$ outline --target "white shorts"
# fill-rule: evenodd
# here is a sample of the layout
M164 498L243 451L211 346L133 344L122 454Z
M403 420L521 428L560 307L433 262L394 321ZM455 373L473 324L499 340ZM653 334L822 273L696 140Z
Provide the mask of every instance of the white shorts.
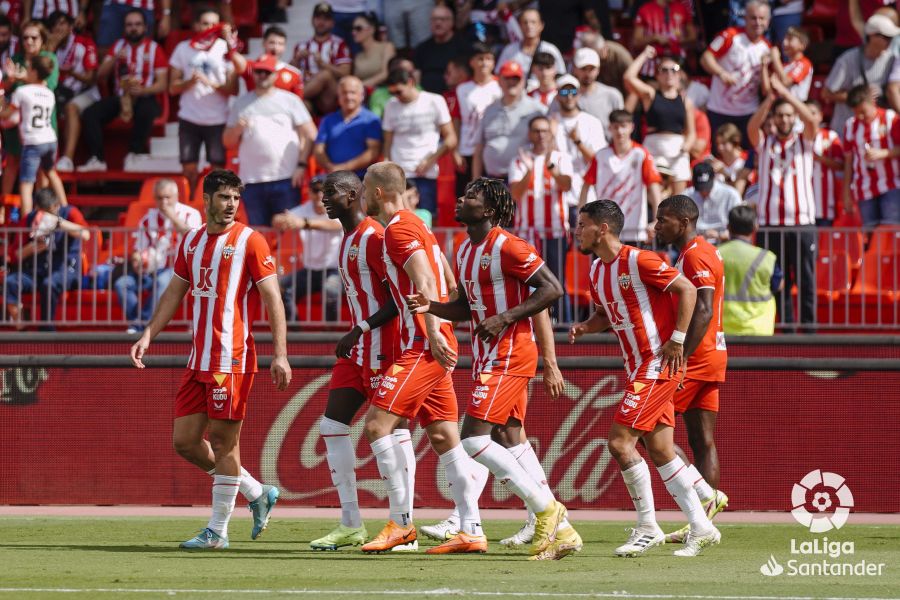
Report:
M94 86L93 87L73 97L69 102L77 107L80 114L84 112L87 108L101 99L98 87Z
M674 181L692 181L689 155L683 151L684 135L669 133L653 133L646 136L643 145L652 156L657 167L664 174L671 175Z

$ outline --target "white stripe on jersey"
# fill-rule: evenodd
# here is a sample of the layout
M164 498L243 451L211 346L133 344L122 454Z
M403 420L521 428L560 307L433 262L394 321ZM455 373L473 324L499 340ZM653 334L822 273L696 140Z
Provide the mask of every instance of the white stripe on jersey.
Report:
M194 255L196 258L198 251L202 255L205 245L206 239L201 229L195 229L188 233L185 238L183 246L186 260L193 273L193 257L187 256L187 250L196 239L200 240L194 250ZM192 310L192 329L195 334L199 331L199 318L201 307L201 298L198 296L194 296ZM189 368L195 368L195 345L192 343L192 348L188 363Z
M502 247L508 239L507 235L500 234L497 238L493 245L491 259L491 277L494 297L495 309L495 314L500 315L508 310L508 300L506 296L506 284L505 277L502 271L501 254ZM492 371L493 361L498 358L497 353L499 349L499 341L505 330L505 329L494 338L490 354L486 359L486 364L482 366ZM508 369L509 361L509 357L515 344L510 341L506 364ZM478 270L479 264L475 263L474 268Z
M206 372L210 370L211 355L213 332L213 321L215 310L215 298L204 298L207 302L207 310L203 345L198 370ZM209 267L211 274L209 278L213 283L213 290L217 293L219 265L221 261L223 248L229 236L226 234L217 236ZM205 284L201 276L201 269L203 253L195 252L194 265L194 280ZM208 234L204 231L204 238L208 238Z
M653 353L656 358L648 365L647 374L651 379L659 376L661 359L657 354L662 345L646 287L640 277L637 261L639 251L633 249L629 254L628 263L629 271L634 292L639 304L646 333Z
M638 343L633 331L634 327L629 310L618 283L620 260L614 260L611 265L602 264L604 278L600 282L601 291L605 289L606 278L611 282L610 288L613 294L614 300L617 304L617 314L623 318L623 324L620 330L624 332L628 345L628 354L630 354L633 365L633 370L629 371L629 379L635 375L643 363ZM625 359L626 371L629 360L623 348L623 354ZM629 261L631 256L630 252Z
M235 250L231 260L230 270L222 318L221 353L219 369L223 372L231 372L232 366L231 362L233 354L234 330L234 310L235 300L237 296L246 253L247 240L254 231L248 227L243 229L235 243Z

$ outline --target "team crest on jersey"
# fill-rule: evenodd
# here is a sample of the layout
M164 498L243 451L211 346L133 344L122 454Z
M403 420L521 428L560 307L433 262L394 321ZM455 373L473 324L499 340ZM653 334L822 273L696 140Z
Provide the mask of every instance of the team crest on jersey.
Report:
M631 285L631 276L627 274L623 274L618 277L618 281L620 286L623 290L628 290Z
M491 255L486 254L481 257L480 261L480 265L482 270L486 270L490 267L492 258Z
M359 254L359 246L354 244L350 248L348 254L350 262L351 261L355 261Z
M223 249L222 255L224 259L230 259L234 255L235 251L235 246L228 244Z
M281 76L282 82L286 83L290 82L291 78L291 74L287 71L282 71Z

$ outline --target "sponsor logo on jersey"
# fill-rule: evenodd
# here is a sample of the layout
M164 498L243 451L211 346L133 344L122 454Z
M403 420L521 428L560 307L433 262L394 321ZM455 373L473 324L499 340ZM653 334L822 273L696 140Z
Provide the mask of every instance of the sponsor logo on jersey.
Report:
M235 251L235 246L228 244L223 249L222 255L224 259L230 259L234 255Z
M623 290L628 290L631 285L631 276L627 274L623 274L618 277L618 282L620 286Z
M349 260L351 261L355 261L359 254L359 246L355 244L350 247L348 254Z
M273 256L269 255L264 259L263 264L264 265L269 265L273 267L275 266L275 260Z
M407 244L406 246L406 250L413 250L421 247L422 245L418 240L414 240Z
M535 262L538 258L538 256L534 253L530 253L523 263L523 266L527 268L529 266Z
M192 290L192 296L210 298L217 298L217 294L213 285L212 278L214 270L210 267L200 267L200 274L197 287Z
M711 275L710 271L706 270L701 270L703 271L697 271L693 278L694 279L707 278L711 276Z

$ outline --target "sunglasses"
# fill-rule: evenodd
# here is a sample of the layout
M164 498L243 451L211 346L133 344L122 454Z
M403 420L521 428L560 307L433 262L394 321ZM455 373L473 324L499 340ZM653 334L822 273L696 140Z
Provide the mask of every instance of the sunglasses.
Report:
M577 96L578 94L578 90L573 88L566 88L568 89L563 89L558 91L558 95L561 96L565 97L572 96Z
M671 67L660 67L659 70L660 73L669 74L675 74L679 72L681 67L677 66L673 66Z
M361 25L355 25L352 27L352 31L357 32L363 31L367 28L365 26Z

